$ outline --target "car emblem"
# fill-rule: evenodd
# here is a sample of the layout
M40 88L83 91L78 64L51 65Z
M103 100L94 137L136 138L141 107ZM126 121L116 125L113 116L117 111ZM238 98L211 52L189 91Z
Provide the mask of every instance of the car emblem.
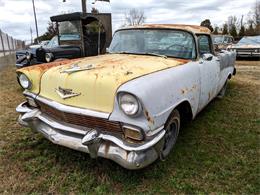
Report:
M71 90L73 89L65 89L60 87L57 89L55 89L56 93L63 99L67 99L73 97L81 95L81 93L75 93Z
M81 71L90 70L95 68L95 66L91 64L90 65L78 66L78 64L74 64L72 65L67 69L60 72L61 73L65 73L70 74Z

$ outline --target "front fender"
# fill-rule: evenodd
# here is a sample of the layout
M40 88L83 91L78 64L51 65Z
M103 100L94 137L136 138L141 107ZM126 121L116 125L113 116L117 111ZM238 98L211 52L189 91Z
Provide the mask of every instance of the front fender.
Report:
M193 118L197 112L198 108L200 91L200 75L199 68L197 62L189 62L187 64L156 72L152 74L141 77L128 82L120 87L117 92L128 92L133 94L137 96L141 102L143 107L143 111L140 116L133 118L126 116L120 109L118 105L117 98L115 100L114 109L109 119L123 122L129 124L135 125L141 127L146 133L157 129L163 126L167 120L173 109L177 107L181 103L185 101L189 102L191 106Z

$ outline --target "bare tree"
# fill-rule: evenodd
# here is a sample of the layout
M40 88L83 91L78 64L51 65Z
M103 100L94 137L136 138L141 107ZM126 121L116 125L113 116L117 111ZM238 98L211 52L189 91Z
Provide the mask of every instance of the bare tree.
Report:
M125 22L126 22L125 26L131 26L142 25L145 21L146 17L145 19L144 11L143 10L139 10L134 8L134 9L129 10L129 12L125 14Z
M248 28L246 30L246 35L259 35L260 29L260 1L256 0L256 1L253 7L252 6L252 10L248 13L247 18L247 22Z
M239 19L235 16L229 16L228 19L228 29L230 33L231 29L234 29L235 26L236 29L240 29L240 23Z

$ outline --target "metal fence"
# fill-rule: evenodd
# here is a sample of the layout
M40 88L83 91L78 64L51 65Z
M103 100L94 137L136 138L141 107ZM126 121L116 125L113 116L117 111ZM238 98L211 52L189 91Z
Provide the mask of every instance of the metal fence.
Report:
M6 56L5 55L11 54L14 51L22 49L26 48L25 47L25 42L20 40L15 39L7 34L3 32L2 31L0 28L0 56L2 55Z

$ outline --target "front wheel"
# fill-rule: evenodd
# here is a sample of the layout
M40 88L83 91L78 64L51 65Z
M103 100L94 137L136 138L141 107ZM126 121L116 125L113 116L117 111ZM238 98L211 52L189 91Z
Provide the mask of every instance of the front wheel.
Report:
M225 96L227 88L228 82L228 81L227 79L223 87L217 96L220 100L221 99Z
M169 154L174 147L177 140L178 134L179 134L180 124L180 115L178 110L176 108L172 113L170 117L165 126L166 133L165 134L163 140L164 138L163 146L160 155L161 160L164 160Z

